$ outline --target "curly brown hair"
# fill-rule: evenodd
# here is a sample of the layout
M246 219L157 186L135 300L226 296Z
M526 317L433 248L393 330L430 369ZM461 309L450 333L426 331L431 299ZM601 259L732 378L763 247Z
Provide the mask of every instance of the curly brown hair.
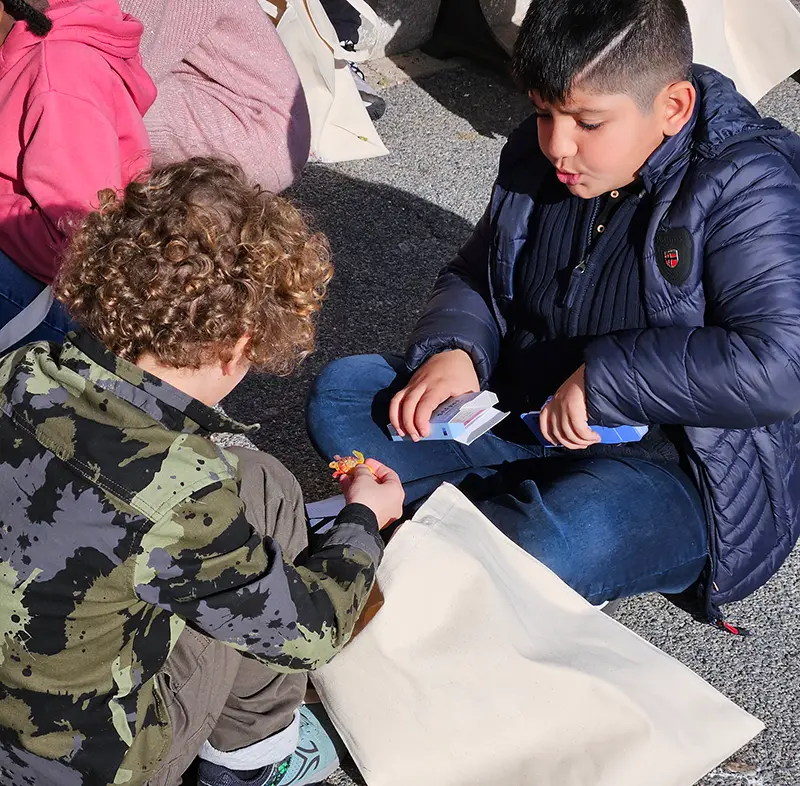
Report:
M149 352L164 366L196 369L209 362L231 360L234 344L245 335L249 337L246 353L251 363L277 374L289 373L313 348L315 330L313 316L321 307L332 272L327 241L321 234L311 234L300 213L291 203L248 182L240 166L217 159L199 157L153 170L118 193L110 190L100 192L100 209L88 215L72 236L54 287L56 297L64 304L74 320L94 334L112 352L132 362Z

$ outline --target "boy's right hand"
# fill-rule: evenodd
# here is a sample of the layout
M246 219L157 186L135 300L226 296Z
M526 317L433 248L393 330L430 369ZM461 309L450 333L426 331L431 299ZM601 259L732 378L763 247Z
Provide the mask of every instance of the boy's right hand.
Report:
M432 356L416 371L406 387L401 390L392 398L389 409L390 422L400 436L409 435L414 442L430 435L430 419L433 412L438 406L451 397L479 391L480 387L476 371L469 354L459 349L442 352Z
M405 493L397 473L393 470L374 459L369 458L363 465L358 465L349 473L339 478L340 487L347 503L357 503L365 505L375 513L380 530L384 528L399 518L402 513Z

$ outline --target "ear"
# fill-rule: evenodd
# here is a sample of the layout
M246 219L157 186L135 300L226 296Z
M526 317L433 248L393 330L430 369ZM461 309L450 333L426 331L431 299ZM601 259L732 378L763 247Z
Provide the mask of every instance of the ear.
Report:
M246 355L247 348L250 341L250 336L246 334L237 340L231 351L231 356L229 360L222 363L221 369L224 376L233 376L242 373L242 365L246 363L249 367L250 362Z
M679 133L689 121L692 116L697 98L694 85L688 81L681 81L672 84L665 88L659 97L662 108L663 118L663 132L665 136L673 136Z

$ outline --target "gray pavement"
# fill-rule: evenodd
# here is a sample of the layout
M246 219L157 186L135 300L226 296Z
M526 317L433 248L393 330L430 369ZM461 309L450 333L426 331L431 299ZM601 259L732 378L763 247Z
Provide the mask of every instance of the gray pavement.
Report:
M333 244L336 275L320 324L318 350L295 376L285 380L251 375L224 404L229 413L243 420L263 423L257 446L278 455L298 477L310 500L336 493L324 462L317 457L306 437L302 406L312 377L327 361L346 354L399 350L426 297L436 273L468 235L485 206L505 136L529 113L527 101L489 76L461 67L386 89L388 110L378 127L392 154L384 159L333 166L311 166L293 194ZM754 636L742 640L697 624L657 596L627 600L619 619L647 640L679 659L732 699L765 721L766 731L730 763L702 781L703 786L797 786L800 782L800 611L800 554L795 553L771 583L746 601L728 608L729 618L753 630ZM781 85L762 102L762 110L800 131L800 86L792 82ZM341 772L328 782L340 786L354 782Z

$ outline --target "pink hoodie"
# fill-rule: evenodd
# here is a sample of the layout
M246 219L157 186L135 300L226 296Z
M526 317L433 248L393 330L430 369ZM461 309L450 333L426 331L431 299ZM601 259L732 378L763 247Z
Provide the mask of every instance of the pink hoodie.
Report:
M36 278L49 283L54 277L65 238L63 218L85 212L98 203L98 190L123 186L150 164L149 142L142 117L156 98L156 88L142 65L138 50L143 27L137 20L122 13L116 0L51 0L47 14L54 26L44 39L32 35L23 22L16 23L0 49L0 249Z

